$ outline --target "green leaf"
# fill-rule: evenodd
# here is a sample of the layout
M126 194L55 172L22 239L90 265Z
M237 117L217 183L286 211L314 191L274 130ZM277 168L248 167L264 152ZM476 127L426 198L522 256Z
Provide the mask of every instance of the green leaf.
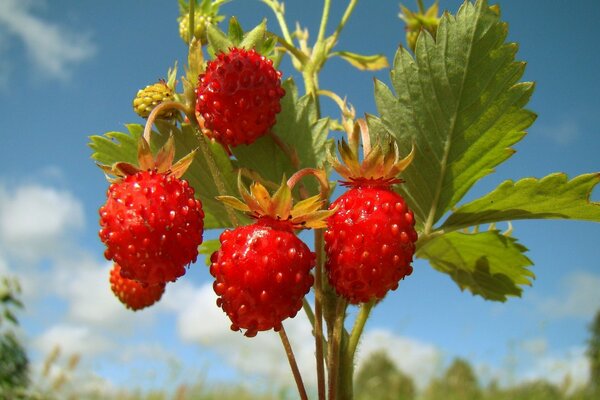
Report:
M426 242L417 252L417 258L427 259L436 270L448 274L462 290L467 290L488 300L501 301L506 301L508 296L520 296L522 292L522 285L531 285L534 274L527 268L533 265L530 259L524 255L526 248L517 242L514 238L505 236L495 229L485 232L473 233L453 232L441 235Z
M370 55L361 55L349 52L344 51L332 52L330 56L338 56L350 63L352 65L360 70L367 70L374 71L389 67L389 64L386 57L382 54Z
M197 197L201 200L205 216L204 225L205 229L212 229L232 226L227 213L223 204L214 198L219 194L210 172L207 162L202 156L202 152L196 150L194 160L183 176L195 190ZM126 126L130 134L119 132L110 132L102 136L92 136L90 146L93 150L92 158L103 164L110 165L119 161L124 161L136 164L137 152L137 142L143 132L143 125L131 124ZM154 154L164 144L170 135L174 134L176 151L175 160L179 160L199 147L198 139L192 127L188 124L184 124L182 129L166 121L157 121L156 125L159 132L153 132L150 146ZM217 166L221 173L225 186L228 195L235 195L237 176L229 158L221 146L211 142L210 147Z
M219 250L221 244L219 239L213 239L209 240L206 240L200 245L198 250L199 254L205 255L205 263L207 267L211 265L210 257L214 252Z
M299 168L317 168L322 167L326 159L327 148L329 145L327 139L329 120L325 118L319 119L315 100L309 95L298 98L298 91L293 80L289 79L282 83L286 93L281 102L282 111L278 114L276 123L272 130L288 149L295 155L299 162ZM279 183L283 175L290 176L297 171L291 159L280 148L271 135L265 135L249 146L243 145L238 146L232 150L239 166L259 172L263 178L275 183ZM316 194L318 190L318 184L310 179L302 181L311 194Z
M401 48L396 54L391 79L396 95L381 82L377 81L374 89L381 122L370 118L370 125L378 125L377 130L384 128L396 138L399 143L401 154L408 154L414 140L416 148L415 160L402 176L406 183L400 186L400 190L414 210L419 228L430 230L437 221L458 202L477 181L492 172L494 168L513 154L511 147L525 136L524 130L534 122L535 114L524 109L533 91L533 83L519 83L524 71L525 63L514 61L518 46L514 43L505 43L507 27L483 0L474 3L465 2L455 16L446 13L442 18L435 41L426 31L418 37L415 60L408 51Z
M469 226L493 222L523 219L573 219L600 222L600 203L590 201L591 192L600 179L600 173L585 174L576 177L569 181L566 175L561 173L555 173L541 179L527 178L514 182L510 180L504 182L491 192L484 196L460 207L452 213L440 228L446 231L454 230Z

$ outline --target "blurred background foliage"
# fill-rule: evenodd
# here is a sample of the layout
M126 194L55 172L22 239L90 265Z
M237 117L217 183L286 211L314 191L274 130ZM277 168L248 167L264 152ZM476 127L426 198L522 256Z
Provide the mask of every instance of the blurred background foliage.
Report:
M120 388L111 390L109 395L103 387L86 388L77 372L80 359L77 355L63 357L59 348L48 354L43 364L33 373L21 336L17 315L24 307L20 299L20 286L17 280L0 276L0 400L73 400L80 399L99 400L103 399L138 400L269 400L294 398L294 392L283 389L274 393L259 393L253 389L234 384L209 384L205 382L195 382L177 387L151 391L131 388ZM355 395L357 400L595 400L600 399L600 310L590 325L586 352L589 362L589 383L586 387L573 388L568 380L559 385L542 380L530 381L510 387L500 386L495 380L483 386L468 359L455 358L443 373L419 391L409 375L397 367L389 355L384 352L372 353L356 372Z

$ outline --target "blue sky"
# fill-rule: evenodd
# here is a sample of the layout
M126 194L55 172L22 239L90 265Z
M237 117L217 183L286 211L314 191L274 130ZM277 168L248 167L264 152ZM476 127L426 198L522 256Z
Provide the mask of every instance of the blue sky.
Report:
M123 129L124 123L144 123L131 110L131 101L138 89L164 76L175 60L184 61L186 49L177 32L177 1L82 2L71 0L2 0L0 8L0 272L18 276L23 283L26 311L22 314L23 336L37 364L58 342L65 353L78 352L84 357L79 373L107 386L165 386L170 380L201 376L211 381L234 379L239 381L288 382L287 366L275 334L265 333L251 340L229 331L221 311L215 307L208 274L200 260L177 285L170 285L161 304L141 313L130 313L111 297L107 281L109 264L102 258L103 248L97 237L97 209L105 200L106 180L89 158L88 135ZM569 373L576 383L586 381L587 365L583 354L589 321L600 307L600 224L565 221L514 222L514 234L529 250L537 279L521 298L495 304L459 291L451 279L416 261L414 274L375 309L360 348L362 356L381 347L388 349L396 362L422 384L441 371L454 356L468 357L485 379L497 377L505 383L542 376L559 382ZM528 107L540 116L525 139L516 146L517 154L476 185L469 198L480 196L506 179L545 175L560 170L571 176L599 170L600 132L598 126L600 57L593 32L600 13L600 3L594 1L562 2L535 1L501 1L503 19L509 23L509 39L520 42L519 59L529 62L524 79L536 81L537 88ZM398 44L405 42L397 1L361 1L344 32L338 48L361 53L383 52L391 60ZM321 86L348 97L359 113L375 113L372 78L388 81L388 72L361 73L333 59L321 75ZM236 0L221 8L226 15L237 15L244 27L251 27L267 16L271 30L278 29L268 8L258 1ZM303 318L299 317L287 324L308 382L312 380L312 344ZM290 24L299 21L315 35L319 20L320 0L289 1L285 4ZM333 21L339 18L345 2L334 0ZM456 11L459 1L440 0L442 8ZM324 113L337 116L337 111L324 101ZM600 202L600 191L596 189L591 198ZM284 75L293 74L288 65L283 64Z

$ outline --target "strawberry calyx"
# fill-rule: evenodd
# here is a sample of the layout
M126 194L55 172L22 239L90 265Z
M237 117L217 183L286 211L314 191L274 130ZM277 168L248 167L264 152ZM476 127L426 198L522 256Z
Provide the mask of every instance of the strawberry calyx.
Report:
M369 137L368 126L364 120L359 120L355 123L353 131L349 135L349 143L342 139L337 146L340 158L336 157L332 149L328 156L329 163L342 177L341 185L354 187L356 186L385 187L404 182L396 176L410 165L414 157L414 145L408 155L403 158L400 157L398 145L391 137L379 142L371 149ZM361 162L359 152L359 136L363 137L363 151L364 155Z
M195 155L195 149L191 152L176 162L174 164L175 151L174 136L171 135L155 156L152 153L149 145L144 137L140 137L138 144L138 166L125 162L117 162L111 165L107 165L97 164L104 171L108 181L112 183L118 182L127 177L142 171L154 171L162 174L174 176L176 178L181 178L185 173L191 164Z
M336 210L323 210L324 201L321 195L316 195L293 204L292 188L287 184L285 176L276 192L271 196L265 186L258 182L253 182L250 186L249 190L244 187L240 174L238 178L238 187L242 200L232 196L220 196L216 197L226 205L240 211L244 212L252 218L257 220L258 224L281 230L290 231L304 229L321 229L327 226L327 218L333 214Z

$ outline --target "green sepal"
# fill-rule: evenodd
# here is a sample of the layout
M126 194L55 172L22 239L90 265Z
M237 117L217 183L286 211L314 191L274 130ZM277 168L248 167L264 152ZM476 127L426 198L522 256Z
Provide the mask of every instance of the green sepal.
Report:
M240 42L238 47L241 47L247 49L254 49L263 55L268 56L268 54L263 54L263 43L266 38L266 19L262 19L264 20L258 25L250 31L244 34L243 40Z
M389 63L385 55L380 54L370 55L362 55L349 52L345 51L339 51L330 53L329 57L337 56L343 59L349 63L353 66L360 70L376 71L389 67Z
M137 156L139 169L143 170L147 170L152 169L155 167L154 157L147 141L142 137L138 141L138 148L137 146L138 155Z
M235 47L235 45L224 32L220 30L217 26L213 25L207 25L208 51L211 57L211 58L215 58L216 54L223 52L227 52L230 48Z
M237 45L237 44L241 43L244 37L244 32L236 17L231 17L229 21L228 38L230 42Z

